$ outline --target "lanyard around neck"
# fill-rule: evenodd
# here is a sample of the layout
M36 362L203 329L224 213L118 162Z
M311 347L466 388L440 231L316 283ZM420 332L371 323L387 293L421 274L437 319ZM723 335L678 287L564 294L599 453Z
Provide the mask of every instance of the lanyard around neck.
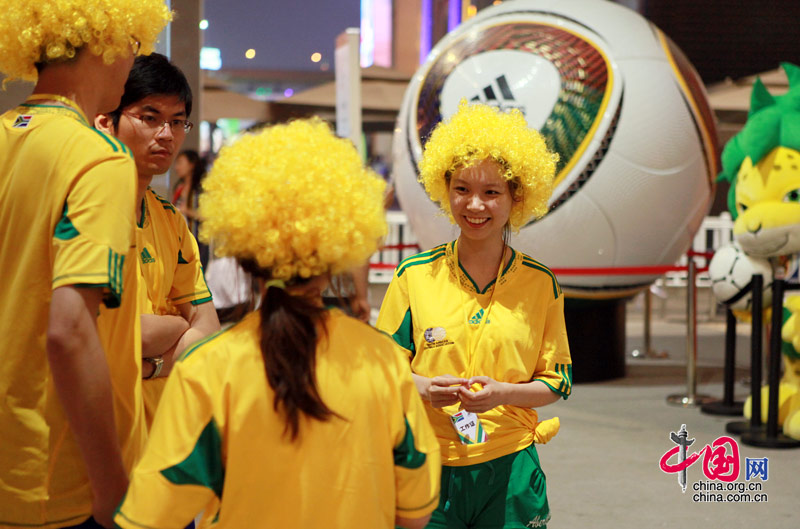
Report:
M474 340L470 339L470 332L469 313L467 310L467 302L464 298L463 286L459 285L462 309L465 315L464 324L466 327L465 339L468 361L468 376L475 376L474 372L477 361L477 348L483 333L485 326L489 319L490 312L492 307L494 294L498 286L503 267L506 247L504 243L496 278L492 287L489 302L479 324ZM458 239L454 245L454 250L455 268L456 274L460 274L460 264L458 256L458 249L459 243ZM478 303L479 308L481 303Z
M66 97L54 94L31 94L26 100L26 102L39 101L55 101L63 105L67 108L75 112L82 121L88 124L89 122L86 116L80 107L73 101Z

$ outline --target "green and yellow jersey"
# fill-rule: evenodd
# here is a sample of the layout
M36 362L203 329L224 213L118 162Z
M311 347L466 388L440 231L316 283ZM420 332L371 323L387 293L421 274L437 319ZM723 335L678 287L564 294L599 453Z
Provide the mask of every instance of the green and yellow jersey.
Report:
M274 392L268 384L260 345L260 315L254 312L232 328L216 334L188 349L169 377L144 456L134 472L128 492L114 519L120 528L180 527L217 499L221 504L214 527L248 528L257 519L260 526L285 529L317 527L350 527L393 528L396 514L413 518L427 515L438 505L440 452L402 351L382 334L334 309L330 311L326 321L327 332L317 348L316 377L320 397L336 415L324 422L301 416L299 437L293 442L284 430L284 415L274 409Z
M134 229L135 166L126 146L92 128L78 108L44 105L30 101L0 117L0 262L6 278L0 293L0 358L0 430L2 437L0 444L0 527L59 527L80 522L91 514L92 496L84 464L57 395L47 361L46 338L52 289L64 286L100 288L105 294L98 320L98 332L110 368L116 424L125 463L130 470L141 453L145 438L141 399L140 333L136 287L139 271L135 258Z
M143 280L139 282L139 295L142 305L142 313L161 315L180 315L176 305L187 303L197 305L211 301L212 297L204 279L197 242L189 230L184 218L171 203L148 187L141 205L141 219L138 225L136 245ZM166 381L164 377L143 381L143 389L145 412L148 428L152 421Z
M455 259L455 241L406 259L399 264L384 299L376 326L389 334L408 351L413 372L428 378L447 374L459 377L486 376L502 382L521 383L540 380L565 399L571 394L571 362L563 312L564 298L556 278L548 268L524 254L512 250L510 259L497 280L480 289ZM426 409L440 444L444 465L456 466L477 464L521 450L535 441L542 442L553 434L547 430L553 423L541 427L536 410L511 406L500 406L478 416L489 440L478 444L461 444L450 418L459 406L436 409L427 404Z

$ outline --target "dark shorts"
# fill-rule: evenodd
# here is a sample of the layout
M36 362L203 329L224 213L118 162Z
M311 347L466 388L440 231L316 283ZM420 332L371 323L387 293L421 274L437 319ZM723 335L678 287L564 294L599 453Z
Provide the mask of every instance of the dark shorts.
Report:
M545 476L541 469L536 449L533 444L526 449L489 461L473 465L456 467L442 466L440 501L426 529L514 529L545 528L550 518L549 506L547 501Z
M62 528L63 529L105 529L104 527L95 521L93 517L91 517L80 524L68 527ZM195 529L194 520L185 529Z
M80 524L63 528L64 529L104 529L103 526L96 522L92 516L88 519Z

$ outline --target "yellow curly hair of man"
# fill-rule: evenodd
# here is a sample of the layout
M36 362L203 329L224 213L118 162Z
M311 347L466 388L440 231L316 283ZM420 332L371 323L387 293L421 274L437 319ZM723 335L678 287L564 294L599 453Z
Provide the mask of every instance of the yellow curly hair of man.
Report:
M499 164L504 178L514 183L514 199L508 225L516 231L533 218L543 216L547 211L547 203L552 193L555 170L559 155L549 152L543 137L535 130L529 128L522 113L515 109L507 114L485 104L470 104L462 100L456 113L446 122L439 123L430 136L419 164L420 174L419 179L424 185L429 196L449 217L451 222L455 223L449 204L448 180L455 170L473 166L489 157Z
M37 81L36 64L68 60L74 57L78 49L85 47L110 65L118 57L130 51L133 39L141 44L139 54L149 54L153 52L157 36L173 16L162 0L0 0L0 70L10 79Z
M365 262L388 231L383 206L385 182L372 171L366 168L351 141L335 137L328 124L316 118L267 127L259 132L245 135L231 145L223 148L205 180L198 210L202 219L201 238L206 241L213 240L216 255L253 260L273 278L287 280L295 277L308 278L329 272L335 274Z

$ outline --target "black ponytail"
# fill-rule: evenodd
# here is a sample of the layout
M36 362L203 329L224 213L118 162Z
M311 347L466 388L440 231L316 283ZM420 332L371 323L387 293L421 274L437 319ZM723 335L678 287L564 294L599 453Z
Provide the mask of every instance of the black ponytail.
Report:
M326 309L301 296L292 296L283 288L271 286L265 290L260 307L260 346L265 366L267 381L275 393L273 409L285 415L286 423L284 432L289 432L293 442L299 435L300 413L321 421L327 421L332 415L339 416L327 407L319 395L315 373L317 344L326 331L325 326ZM251 261L244 261L241 266L254 275L264 278L268 274Z

